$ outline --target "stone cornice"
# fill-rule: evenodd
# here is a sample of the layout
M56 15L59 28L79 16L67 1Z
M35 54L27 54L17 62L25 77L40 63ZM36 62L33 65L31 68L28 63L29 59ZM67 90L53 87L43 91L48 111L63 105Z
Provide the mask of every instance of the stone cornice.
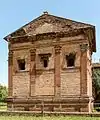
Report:
M11 36L10 41L12 44L17 43L32 42L40 40L53 39L57 38L70 37L76 36L82 34L84 34L84 29L77 29L79 30L75 29L74 31L64 32L53 32L40 34L34 35L26 35L22 36L12 37Z
M72 31L66 32L53 32L40 34L34 35L26 35L22 36L12 37L10 38L10 42L11 44L20 43L31 42L33 45L35 42L36 41L41 41L39 40L43 41L41 40L46 40L50 39L48 40L52 39L51 40L55 39L59 38L58 39L66 37L74 37L79 35L83 35L82 34L87 37L88 37L88 36L85 31L89 30L89 28L82 28L80 29L76 29ZM88 40L90 45L88 45L93 47L89 48L92 49L93 52L94 49L93 45L91 44L94 44L87 39ZM56 41L57 43L57 40Z

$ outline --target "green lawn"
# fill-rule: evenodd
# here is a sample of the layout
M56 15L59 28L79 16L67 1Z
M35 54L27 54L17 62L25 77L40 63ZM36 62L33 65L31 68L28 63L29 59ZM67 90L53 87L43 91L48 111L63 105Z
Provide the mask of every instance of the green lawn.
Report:
M50 116L42 117L36 117L32 116L34 117L30 116L29 117L27 116L0 116L0 120L100 120L100 118L98 117L87 117L73 116L68 116L64 117L62 116L54 117L56 116L48 117Z

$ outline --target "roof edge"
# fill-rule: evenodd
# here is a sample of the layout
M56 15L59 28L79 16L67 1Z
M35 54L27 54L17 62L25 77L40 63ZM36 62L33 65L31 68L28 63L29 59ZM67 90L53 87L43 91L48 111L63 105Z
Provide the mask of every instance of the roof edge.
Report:
M96 27L94 26L93 25L82 22L80 22L69 19L63 17L57 16L50 14L46 11L47 12L45 12L41 15L38 17L37 17L31 21L27 23L18 29L4 37L3 40L4 38L7 42L8 40L6 39L8 39L10 35L11 38L11 34L12 34L22 29L29 24L30 24L35 21L41 17L45 15L51 16L61 19L65 20L69 20L75 22L82 24L88 25L92 27Z

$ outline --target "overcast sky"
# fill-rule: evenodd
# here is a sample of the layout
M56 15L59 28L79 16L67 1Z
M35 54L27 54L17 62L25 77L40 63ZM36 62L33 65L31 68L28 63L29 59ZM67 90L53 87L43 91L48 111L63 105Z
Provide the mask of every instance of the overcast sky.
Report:
M82 22L84 22L95 25L96 27L96 37L97 51L94 55L93 53L93 61L98 62L100 57L100 0L1 0L0 3L0 83L5 84L7 85L8 77L7 78L8 74L7 61L8 57L7 42L3 40L3 36L4 37L30 21L39 16L44 12L42 11L47 11L51 14L71 19Z

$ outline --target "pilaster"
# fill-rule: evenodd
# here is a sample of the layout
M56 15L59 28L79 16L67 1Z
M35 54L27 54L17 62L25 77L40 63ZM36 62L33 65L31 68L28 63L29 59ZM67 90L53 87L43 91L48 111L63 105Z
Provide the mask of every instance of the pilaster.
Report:
M87 95L87 86L88 88L87 83L87 56L88 44L84 44L80 45L81 54L80 59L80 94L83 95Z
M61 92L60 90L61 88L61 83L60 70L60 58L61 46L57 45L56 47L55 45L55 52L54 65L54 70L55 68L54 75L54 83L55 87L54 90L55 96L60 96Z
M8 96L12 96L13 94L13 81L12 77L13 71L13 51L11 50L9 50L8 59Z
M31 49L30 52L30 95L28 96L34 96L35 94L35 81L36 69L36 65L35 61L36 55L36 50L35 49Z

